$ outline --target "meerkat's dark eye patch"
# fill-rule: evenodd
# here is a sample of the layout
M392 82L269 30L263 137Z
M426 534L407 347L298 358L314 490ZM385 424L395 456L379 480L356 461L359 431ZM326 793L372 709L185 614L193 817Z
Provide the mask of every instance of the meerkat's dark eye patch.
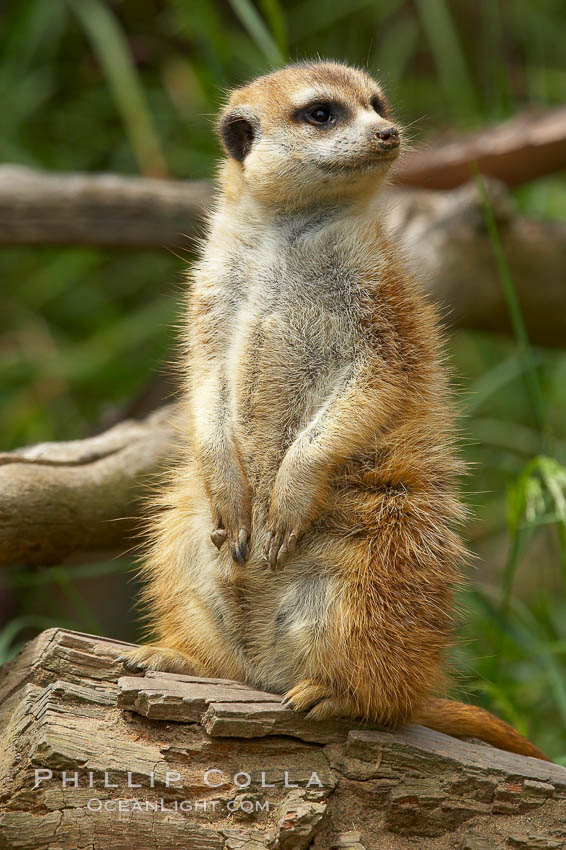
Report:
M219 132L226 151L235 159L240 162L244 160L252 147L258 131L257 125L253 120L238 113L229 113L223 117L219 125Z
M345 116L346 112L343 106L335 102L315 102L296 110L293 117L297 121L302 121L318 127L328 127L332 126L339 120Z
M370 104L376 113L382 117L387 117L387 105L385 100L378 95L374 95L370 100Z
M335 116L333 110L328 105L320 104L309 108L303 114L304 119L309 123L317 125L322 124L329 124L335 120Z

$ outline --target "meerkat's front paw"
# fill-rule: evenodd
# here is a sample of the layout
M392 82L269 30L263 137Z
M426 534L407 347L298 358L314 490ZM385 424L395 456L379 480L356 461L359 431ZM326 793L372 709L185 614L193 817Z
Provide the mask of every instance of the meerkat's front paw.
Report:
M301 537L309 527L319 512L323 500L324 490L321 480L311 473L307 467L298 463L294 458L294 452L290 449L284 459L276 476L268 517L266 542L263 551L263 558L273 568L280 565L286 556L294 551Z
M275 500L272 501L267 527L266 539L262 554L263 558L272 569L281 566L286 556L294 551L300 539L311 523L313 516L313 499L297 499L295 504L283 508L279 507L280 503Z
M234 559L238 563L242 565L248 560L249 554L251 518L249 510L235 510L216 508L214 512L215 522L210 537L216 548L220 550L227 539Z
M156 645L139 646L119 656L116 660L122 663L126 670L135 673L150 670L200 676L205 674L202 665L190 656L169 648Z
M266 541L263 552L263 559L273 568L280 565L286 555L290 553L295 549L300 533L299 527L287 528L279 526L268 528Z

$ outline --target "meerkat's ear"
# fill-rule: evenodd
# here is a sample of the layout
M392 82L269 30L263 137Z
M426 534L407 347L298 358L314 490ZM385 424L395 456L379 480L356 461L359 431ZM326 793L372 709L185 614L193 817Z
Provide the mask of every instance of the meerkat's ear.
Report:
M255 115L241 110L233 110L221 116L218 126L218 131L224 147L227 153L239 162L243 162L250 150L259 132L259 123Z

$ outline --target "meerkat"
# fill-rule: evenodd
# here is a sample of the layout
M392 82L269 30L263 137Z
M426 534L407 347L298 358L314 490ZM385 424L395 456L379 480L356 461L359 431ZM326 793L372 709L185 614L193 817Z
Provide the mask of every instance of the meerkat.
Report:
M400 151L402 135L380 86L367 73L336 63L316 61L290 65L233 91L217 125L226 156L220 172L220 188L201 256L192 271L182 363L182 397L179 416L180 457L170 472L152 520L142 602L156 640L131 652L125 662L134 667L234 679L283 696L284 704L313 718L359 717L391 729L413 721L456 736L474 736L506 750L546 758L514 729L480 708L437 698L444 686L444 659L452 628L452 597L466 553L456 529L463 516L456 485L462 468L454 448L454 429L437 314L416 285L386 227L380 189Z

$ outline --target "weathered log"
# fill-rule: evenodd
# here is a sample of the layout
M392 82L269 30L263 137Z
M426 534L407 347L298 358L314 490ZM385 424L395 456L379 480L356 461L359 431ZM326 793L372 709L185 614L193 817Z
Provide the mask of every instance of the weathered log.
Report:
M119 657L128 644L52 628L27 645L0 673L0 847L6 850L60 850L93 847L109 850L156 847L195 850L344 850L476 848L559 848L566 840L566 769L543 761L508 754L482 744L460 741L415 725L393 733L345 720L316 723L282 706L278 696L253 691L237 682L157 673L139 677L125 676Z
M11 453L0 453L0 563L50 564L59 562L74 552L130 548L135 541L136 519L139 515L149 480L167 456L173 441L170 408L161 408L142 422L126 421L95 437L68 442L40 444Z
M0 165L0 245L44 245L89 245L116 248L144 248L191 247L191 240L201 228L201 222L212 197L212 185L206 181L172 181L161 179L129 177L112 174L81 174L47 173L21 166Z
M206 181L172 181L160 179L144 179L108 174L80 174L44 173L20 166L4 165L0 167L0 244L80 244L116 247L146 247L187 246L187 236L194 236L198 231L200 221L211 200L212 186ZM446 142L437 138L405 154L394 172L393 179L397 184L430 189L451 189L468 181L476 170L511 187L566 168L566 106L551 110L530 110L510 120Z
M550 110L529 110L499 125L483 127L475 133L446 141L438 137L408 153L401 161L395 173L396 183L431 189L451 189L469 181L476 170L487 176L494 177L509 186L517 186L566 168L566 106Z

